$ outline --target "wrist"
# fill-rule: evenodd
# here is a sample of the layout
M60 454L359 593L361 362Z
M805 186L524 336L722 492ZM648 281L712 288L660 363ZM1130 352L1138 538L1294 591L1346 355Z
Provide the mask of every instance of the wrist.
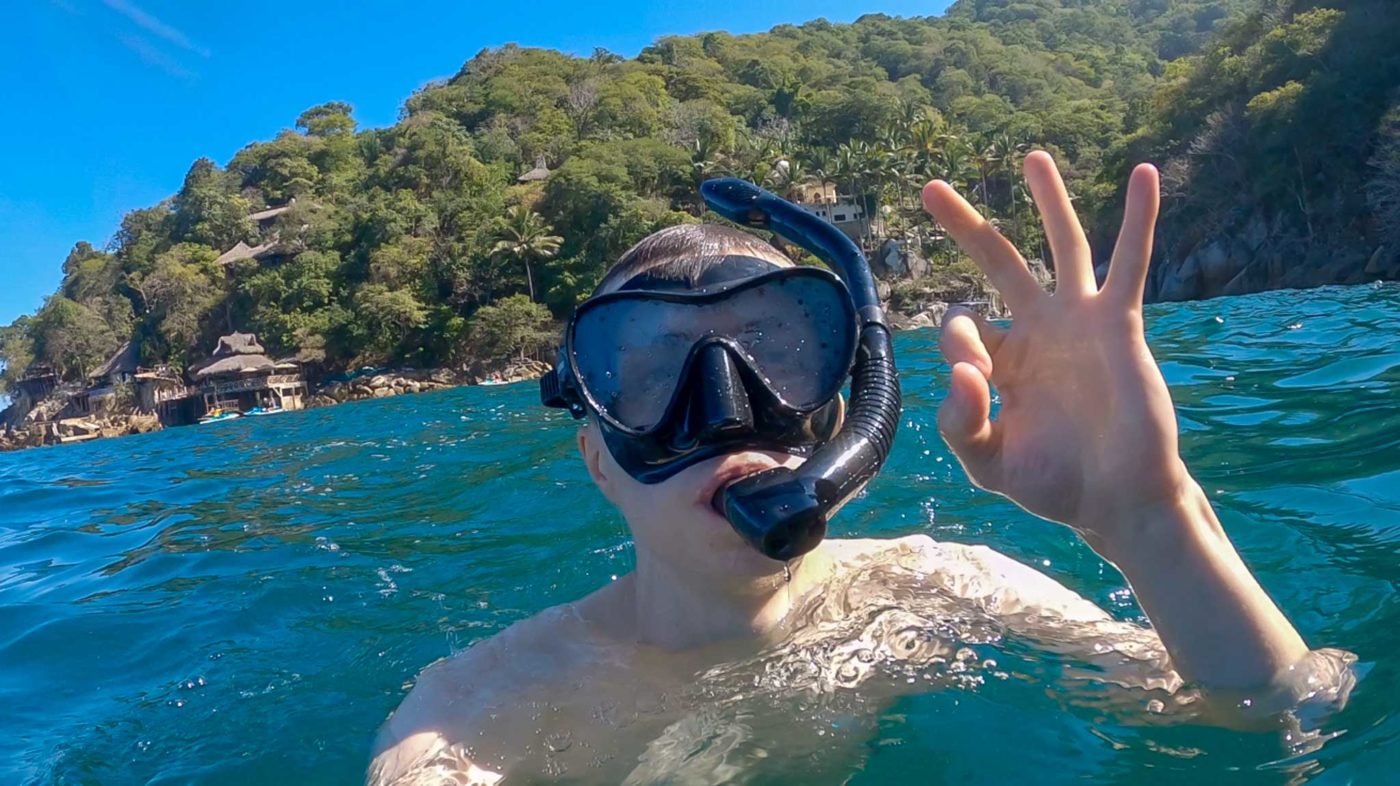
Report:
M1181 480L1168 492L1146 497L1136 495L1109 501L1083 521L1073 525L1092 549L1106 560L1125 571L1144 560L1159 562L1180 557L1184 548L1195 551L1205 548L1224 536L1205 493L1183 468Z

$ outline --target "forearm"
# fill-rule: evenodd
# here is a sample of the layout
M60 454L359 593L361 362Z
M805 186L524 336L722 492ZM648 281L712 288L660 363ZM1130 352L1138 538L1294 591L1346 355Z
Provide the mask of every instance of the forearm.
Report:
M1251 574L1226 536L1203 491L1193 481L1174 503L1137 511L1143 517L1132 529L1134 536L1128 543L1091 543L1097 551L1123 572L1181 676L1208 689L1231 691L1257 691L1274 685L1309 653L1306 644Z

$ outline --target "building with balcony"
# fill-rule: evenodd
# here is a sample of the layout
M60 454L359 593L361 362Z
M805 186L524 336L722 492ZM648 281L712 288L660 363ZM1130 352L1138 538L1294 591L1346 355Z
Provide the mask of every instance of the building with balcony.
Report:
M304 407L308 392L298 364L290 361L277 362L268 357L254 335L249 333L234 333L221 337L211 357L190 369L194 389L201 402L203 414L215 409L243 412L256 407L298 410Z
M841 196L833 183L808 182L796 186L794 196L798 205L804 209L833 224L844 233L856 240L869 229L869 224L861 206L851 198Z

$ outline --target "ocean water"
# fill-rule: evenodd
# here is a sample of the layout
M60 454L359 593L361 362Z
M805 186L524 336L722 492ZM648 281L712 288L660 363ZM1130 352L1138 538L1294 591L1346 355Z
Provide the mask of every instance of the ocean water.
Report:
M360 783L374 731L406 693L420 668L545 607L578 597L630 568L628 537L575 461L568 419L538 407L533 384L445 391L0 456L0 784ZM942 682L882 704L861 738L847 741L846 773L822 772L821 782L1036 783L1391 783L1400 767L1400 344L1400 286L1276 293L1148 308L1149 338L1173 390L1183 428L1182 450L1249 564L1310 643L1354 651L1362 676L1347 708L1323 722L1324 745L1290 746L1278 730L1230 731L1092 700L1090 688L1072 701L1046 672L1077 666L1070 658L987 638L974 654L1001 661L1000 678ZM930 534L936 540L987 544L1046 571L1126 621L1143 619L1122 579L1065 529L1033 519L1002 499L971 489L932 426L945 375L932 331L916 331L896 341L906 396L905 424L884 475L835 522L836 535ZM798 763L789 781L807 782Z

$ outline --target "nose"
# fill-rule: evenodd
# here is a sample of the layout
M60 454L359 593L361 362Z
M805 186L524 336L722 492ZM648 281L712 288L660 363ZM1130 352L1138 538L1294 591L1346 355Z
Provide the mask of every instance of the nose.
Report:
M724 347L713 343L702 350L692 379L695 385L691 391L688 430L693 438L702 443L752 431L754 420L748 394L737 367Z

